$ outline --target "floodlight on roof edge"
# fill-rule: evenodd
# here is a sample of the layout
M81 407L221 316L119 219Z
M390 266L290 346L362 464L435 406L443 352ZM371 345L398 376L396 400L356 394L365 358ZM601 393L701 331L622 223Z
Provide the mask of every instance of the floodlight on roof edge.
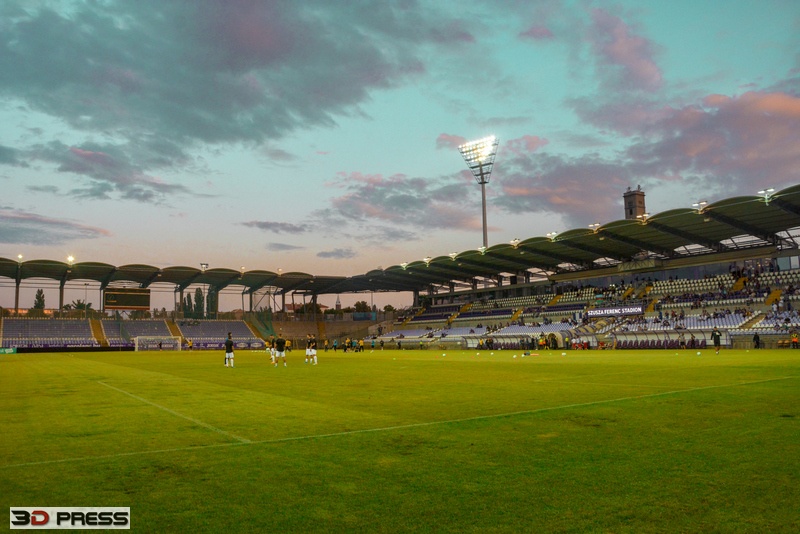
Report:
M476 179L477 183L481 185L482 203L483 235L483 246L488 248L488 238L486 208L486 194L485 187L488 182L493 169L493 165L499 141L495 136L489 136L478 140L469 142L459 146L459 151Z
M767 188L762 190L758 191L758 195L759 195L763 197L763 201L768 205L775 190L774 188Z

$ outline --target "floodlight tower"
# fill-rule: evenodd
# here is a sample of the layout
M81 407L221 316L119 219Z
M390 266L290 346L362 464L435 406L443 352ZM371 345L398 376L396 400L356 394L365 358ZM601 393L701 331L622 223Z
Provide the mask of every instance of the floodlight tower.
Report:
M487 214L486 205L486 185L489 181L498 145L498 139L494 136L489 136L478 140L465 143L459 147L459 151L479 184L481 185L482 203L483 241L483 247L488 248Z
M205 310L201 310L201 318L206 318L207 311L208 309L208 305L206 301L206 293L208 293L207 284L204 284L201 286L203 290L203 305L205 308ZM204 262L200 263L201 269L203 276L210 265Z

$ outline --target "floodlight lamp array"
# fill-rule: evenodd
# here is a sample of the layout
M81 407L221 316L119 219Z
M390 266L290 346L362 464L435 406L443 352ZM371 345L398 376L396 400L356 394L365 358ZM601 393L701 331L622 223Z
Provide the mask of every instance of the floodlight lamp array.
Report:
M479 183L487 183L492 170L494 159L496 154L499 141L495 136L489 136L478 140L469 142L459 146L459 150L467 165Z

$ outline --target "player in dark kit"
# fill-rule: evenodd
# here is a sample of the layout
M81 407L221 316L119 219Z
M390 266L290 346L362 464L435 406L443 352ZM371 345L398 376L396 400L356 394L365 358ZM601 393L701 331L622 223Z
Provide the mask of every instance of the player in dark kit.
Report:
M234 366L234 343L232 339L232 335L230 331L226 340L225 341L225 366L233 368Z
M309 355L310 361L314 364L312 365L317 365L317 353L318 343L316 338L314 334L312 334L310 344L309 351Z
M284 366L287 366L285 353L286 349L286 338L285 340L280 332L277 337L274 341L275 353L275 361L274 366L277 367L278 365L278 358L283 358Z
M715 348L715 353L719 355L721 344L721 334L717 327L714 328L711 334L712 341Z

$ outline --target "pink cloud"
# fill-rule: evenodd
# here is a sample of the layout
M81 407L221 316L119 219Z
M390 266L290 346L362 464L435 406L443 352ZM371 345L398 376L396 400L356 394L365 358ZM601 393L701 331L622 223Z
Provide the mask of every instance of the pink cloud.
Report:
M606 221L620 218L619 200L623 191L630 183L630 178L623 167L612 162L590 157L571 159L555 155L540 154L531 158L531 165L521 166L518 161L504 168L498 183L501 188L501 197L494 202L510 212L558 212L576 226L591 223L599 220Z
M461 21L451 21L451 22L433 32L431 36L433 41L445 43L450 43L469 44L474 42L475 38L468 30L464 29Z
M345 194L331 199L332 206L350 220L356 221L369 220L411 227L448 228L459 230L474 229L482 224L473 211L465 211L460 201L470 194L468 189L449 180L435 180L410 177L400 174L385 177L379 174L366 174L358 172L337 174L338 181L331 185L346 190Z
M113 235L111 231L102 228L86 225L67 219L56 219L35 213L18 210L0 209L0 243L60 244L77 239L92 239L100 237L109 237Z
M275 6L265 3L245 1L232 1L216 5L214 9L207 10L205 23L206 27L201 37L208 40L217 50L218 57L231 66L241 66L249 64L267 64L286 56L296 44L294 31L298 30L296 21L285 20L288 16Z
M519 33L519 37L525 39L539 40L552 39L554 36L552 32L546 27L541 25L533 25L524 31Z
M452 135L448 134L440 134L436 140L436 145L437 149L456 149L467 141L465 137Z
M629 27L618 17L612 15L601 9L593 9L592 14L593 25L592 30L592 38L596 53L607 63L620 66L623 72L622 83L623 88L630 88L654 91L660 88L663 82L661 70L652 58L653 52L653 46L648 39L634 34Z
M510 140L503 145L502 149L507 150L515 155L529 154L548 144L549 140L536 136L526 135L519 138Z
M619 206L621 192L629 185L641 183L652 189L677 183L685 191L705 195L734 196L740 194L751 194L763 187L781 188L800 181L800 97L780 92L750 92L736 96L713 94L701 99L697 104L681 107L658 106L635 101L626 112L624 104L616 103L596 110L597 124L622 128L632 138L628 148L617 155L607 157L591 156L572 158L540 151L526 152L528 148L538 149L536 138L512 140L508 145L515 157L499 160L496 184L501 189L493 204L510 212L532 211L560 213L574 226L620 218ZM613 116L623 112L626 117L621 126Z
M641 173L653 176L671 173L700 175L708 178L711 184L720 184L724 179L727 194L752 192L754 188L773 186L783 183L796 183L800 178L800 105L800 98L784 93L749 92L740 96L710 95L702 100L703 106L690 106L673 110L672 114L651 127L652 140L635 144L628 149L627 154Z
M746 93L737 99L720 95L710 95L703 100L706 105L721 109L727 107L737 109L740 113L752 116L763 114L773 117L784 117L788 119L800 119L800 98L784 93L765 93L752 91Z
M70 147L69 151L75 158L70 162L64 162L65 167L76 172L90 172L87 170L91 168L98 169L103 169L106 171L118 167L119 163L109 154L102 152L86 150L76 147Z
M598 105L596 101L586 99L573 101L574 109L582 119L601 128L609 128L626 135L641 135L647 133L648 129L659 122L674 116L676 110L669 106L658 103L641 100L610 102Z

